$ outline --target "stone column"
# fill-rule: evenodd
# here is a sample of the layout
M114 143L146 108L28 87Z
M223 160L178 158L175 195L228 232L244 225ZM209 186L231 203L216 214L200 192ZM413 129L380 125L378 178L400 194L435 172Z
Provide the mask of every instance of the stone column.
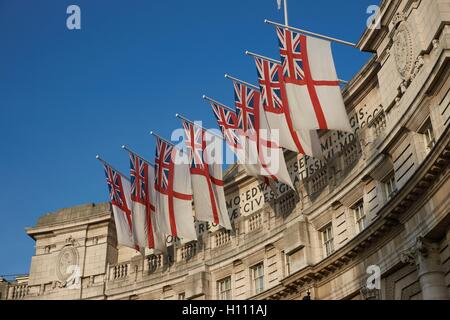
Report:
M449 300L448 289L445 282L445 276L440 259L439 249L439 245L423 238L419 237L414 247L401 255L401 260L406 263L410 263L416 265L420 284L422 292L422 296L423 300Z

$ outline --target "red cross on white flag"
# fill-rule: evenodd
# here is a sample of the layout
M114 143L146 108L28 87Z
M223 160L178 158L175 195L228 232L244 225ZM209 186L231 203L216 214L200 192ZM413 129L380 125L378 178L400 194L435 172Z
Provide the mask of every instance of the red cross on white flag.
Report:
M175 161L183 158L182 151L167 142L157 138L157 143L155 165L155 180L157 219L156 219L159 229L162 233L182 238L186 240L197 240L192 207L192 199L191 178L187 161Z
M107 183L109 191L116 229L118 245L127 247L139 250L139 247L135 240L133 230L133 224L131 206L131 185L127 178L106 163L101 160L103 162Z
M153 166L134 153L129 150L130 164L131 190L131 199L133 222L133 229L136 241L140 247L140 251L144 253L145 248L155 249L161 252L165 252L165 236L159 232L156 222L155 189L154 180L155 182L155 170Z
M222 179L222 165L211 159L208 150L208 144L214 145L215 136L209 133L198 126L185 120L182 120L184 130L186 135L185 142L190 160L190 167L196 218L200 221L207 221L222 226L228 230L232 229L230 220L226 204L224 189L224 183Z
M312 156L322 160L323 157L321 150L320 141L316 130L295 130L292 121L288 106L286 90L282 75L282 66L274 62L255 56L255 60L261 93L261 102L266 115L268 124L272 130L278 130L279 134L279 144L282 147L300 154Z
M278 132L272 131L268 123L261 101L261 94L258 90L238 81L233 80L235 92L235 104L237 112L238 122L238 131L242 132L242 136L245 141L248 148L248 154L255 158L256 162L259 166L258 175L264 177L269 178L276 182L282 182L295 190L287 169L283 151L279 146L279 135L275 136Z
M283 77L285 82L288 101L294 127L297 130L307 129L312 130L320 129L353 132L348 117L341 92L329 41L303 35L277 26L277 31L280 47L280 51L283 67Z

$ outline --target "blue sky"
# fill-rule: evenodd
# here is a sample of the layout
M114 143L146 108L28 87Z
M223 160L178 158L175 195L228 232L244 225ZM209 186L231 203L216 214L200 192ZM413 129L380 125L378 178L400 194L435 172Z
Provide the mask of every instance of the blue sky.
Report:
M203 120L206 127L215 127L213 115L201 97L205 93L228 104L232 104L232 86L223 76L225 72L255 83L256 71L252 60L243 54L245 50L255 51L278 59L276 34L273 27L262 23L265 18L282 22L283 16L276 8L276 0L199 0L195 1L117 0L42 0L38 1L0 0L0 133L1 139L0 176L2 180L0 196L0 275L28 273L31 256L34 252L34 242L26 235L24 228L35 224L38 217L48 212L80 204L107 201L108 197L102 169L94 157L97 153L123 171L128 172L127 154L119 148L124 143L152 160L154 156L154 139L148 134L151 129L166 136L181 125L173 115L178 112L194 120ZM321 0L309 1L289 0L290 25L356 42L363 33L368 15L365 11L370 4L378 4L379 0L359 0L343 1ZM334 44L335 61L340 79L350 79L371 56L355 49ZM81 7L81 30L71 31L66 28L66 9L72 3Z

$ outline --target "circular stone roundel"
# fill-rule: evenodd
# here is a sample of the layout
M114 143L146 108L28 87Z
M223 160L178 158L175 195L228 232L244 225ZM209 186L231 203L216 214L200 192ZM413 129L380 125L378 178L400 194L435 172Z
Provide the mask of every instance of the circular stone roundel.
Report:
M70 275L71 275L69 266L78 265L78 252L75 247L69 246L65 246L60 252L57 259L57 267L56 265L57 275L59 280L65 282ZM69 269L69 274L68 272Z
M397 69L403 79L407 79L410 75L413 70L414 65L413 50L413 42L410 30L405 22L402 22L399 26L393 38L394 44L394 53Z

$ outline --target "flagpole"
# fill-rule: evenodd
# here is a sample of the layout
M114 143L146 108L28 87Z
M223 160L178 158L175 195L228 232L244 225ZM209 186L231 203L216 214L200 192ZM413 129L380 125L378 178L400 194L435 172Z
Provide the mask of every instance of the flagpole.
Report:
M174 143L169 141L165 139L159 135L152 131L151 130L150 134L159 139L170 145L174 148L183 153L186 151L184 150L180 147Z
M270 58L265 56L248 51L245 51L245 54L249 56L255 57L272 62L273 63L281 65L282 64L281 61ZM349 82L344 80L338 79L338 81L344 84L346 84Z
M121 148L131 153L132 153L137 156L145 162L154 167L155 165L141 156L137 153L127 147L128 146L123 145Z
M287 0L284 0L284 11L285 25L289 25L288 12Z
M167 140L161 136L152 131L151 130L150 135L151 135L161 140L170 145L175 147L175 144Z
M265 18L264 23L265 23L281 27L292 31L297 32L326 40L349 46L356 48L358 46L354 43L335 38L316 33L301 29L289 26L290 25L285 24L285 25L266 19Z
M281 61L271 58L258 54L249 51L245 51L245 54L249 56L260 58L264 60L270 61L270 62L281 65Z
M104 160L98 155L96 155L96 159L100 161L103 164L109 167L113 170L117 172L119 174L124 178L128 180L130 179L120 171L115 168L114 167Z
M205 95L203 95L203 99L215 104L216 104L227 110L232 112L235 113L236 111L222 103L219 102Z
M201 126L194 122L177 113L175 116L180 119L185 121L193 125L198 127L203 130L203 131L208 132L217 137L223 140L223 137L213 132L209 129L207 129L202 126Z
M235 81L239 83L247 86L258 91L260 90L260 88L254 85L239 79L231 76L227 74L225 74L225 78L229 79L230 80Z

